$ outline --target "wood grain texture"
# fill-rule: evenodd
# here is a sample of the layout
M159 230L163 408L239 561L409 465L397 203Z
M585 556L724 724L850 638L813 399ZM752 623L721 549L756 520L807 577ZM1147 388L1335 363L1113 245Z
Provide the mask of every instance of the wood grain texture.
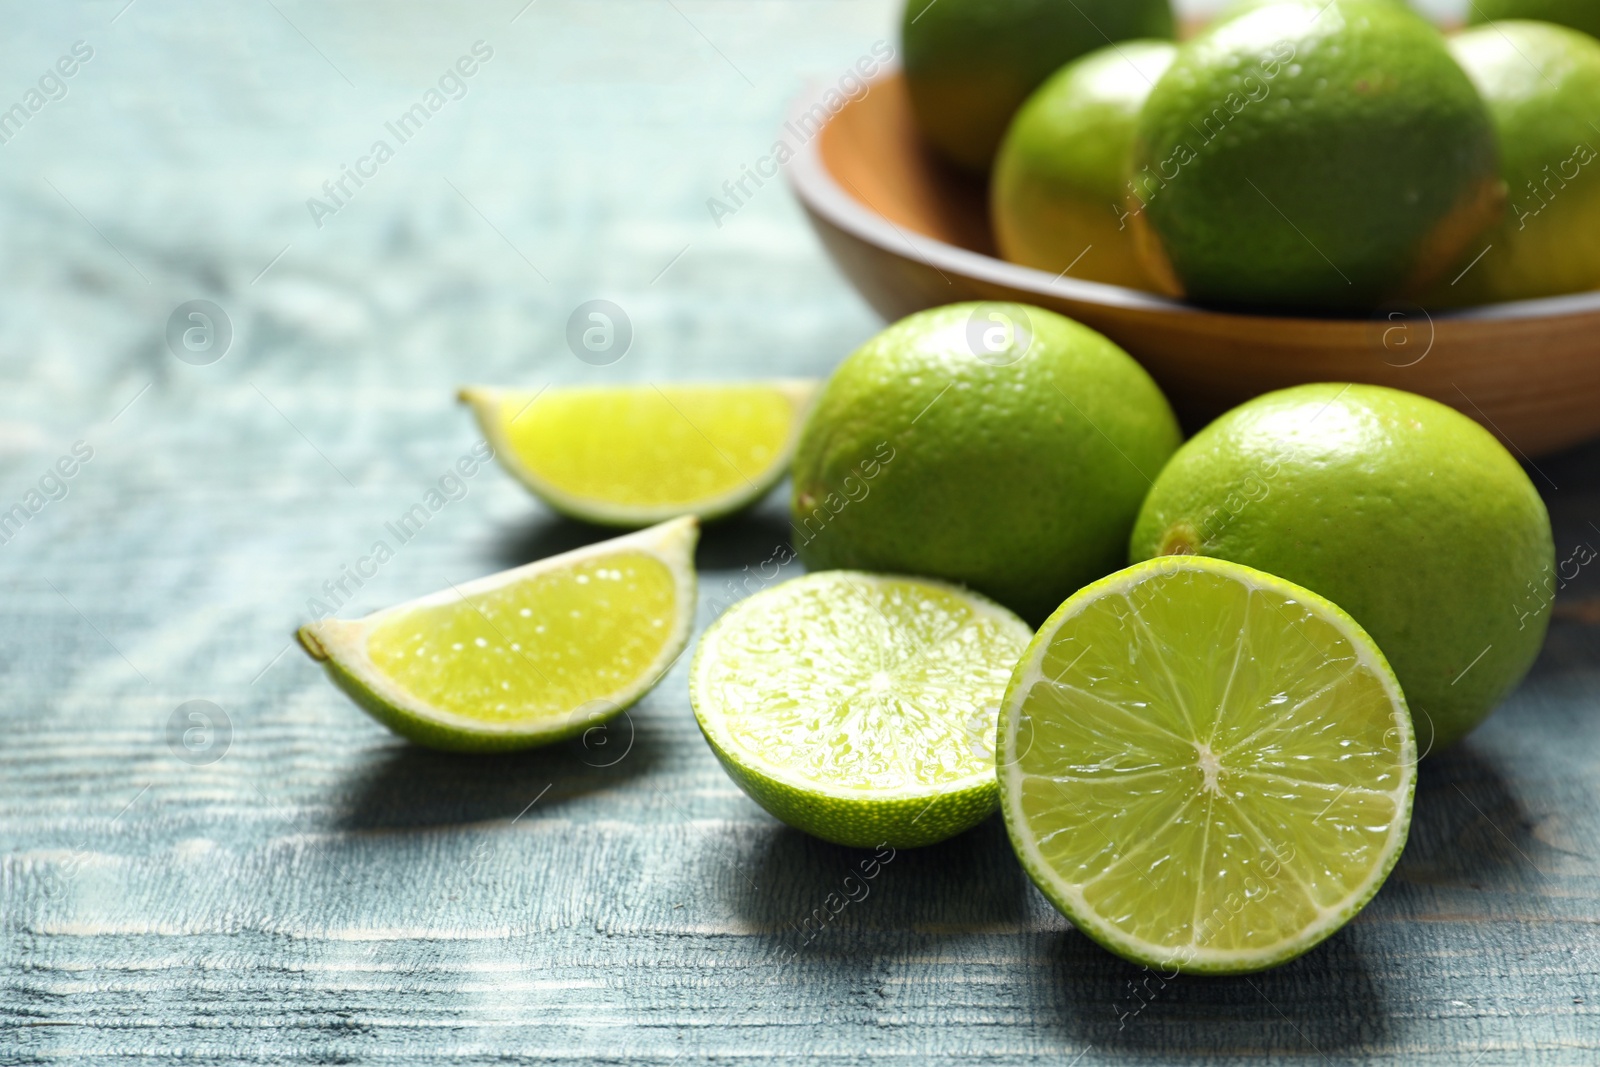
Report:
M770 182L717 228L704 201L762 151L804 77L827 85L889 27L887 4L679 5L713 46L667 4L578 5L546 0L461 10L417 3L355 8L283 3L236 9L145 0L110 23L118 5L30 7L0 50L16 71L40 70L77 38L97 49L77 80L0 154L0 507L10 507L79 439L94 455L0 552L0 1064L483 1063L1051 1063L1571 1065L1600 1059L1600 566L1586 566L1558 595L1559 620L1531 680L1467 743L1424 764L1411 843L1390 883L1352 926L1294 965L1247 979L1162 981L1088 944L1032 890L994 821L942 846L897 855L814 937L800 930L866 857L776 825L732 786L698 735L686 701L685 662L610 732L539 753L482 759L436 755L405 745L354 709L288 641L308 604L447 471L476 438L454 386L821 374L877 325L828 265L786 192ZM484 470L361 588L342 613L355 614L604 536L544 512L498 470ZM480 79L319 231L303 201L477 38L496 48ZM708 529L700 550L702 628L788 536L781 493L746 517ZM1600 448L1537 462L1565 560L1579 542L1600 544ZM637 337L625 360L594 368L566 349L567 314L599 294L628 309ZM179 363L161 337L174 306L212 298L232 319L235 347L210 367ZM232 723L219 761L182 761L165 733L179 704L213 700Z

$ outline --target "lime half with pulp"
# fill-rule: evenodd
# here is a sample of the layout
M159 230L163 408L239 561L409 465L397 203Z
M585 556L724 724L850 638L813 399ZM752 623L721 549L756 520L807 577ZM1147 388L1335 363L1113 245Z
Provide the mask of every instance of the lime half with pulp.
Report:
M697 599L693 555L698 533L695 519L685 518L493 575L354 620L328 619L303 626L297 636L307 651L358 704L397 733L430 747L458 751L500 751L531 747L573 737L623 711L651 689L687 645Z
M758 593L729 609L702 637L691 670L691 699L703 734L731 777L753 799L781 821L826 840L859 847L909 847L934 843L969 828L993 812L997 801L993 746L1000 698L1032 631L1009 610L958 587L930 580L846 571L817 572Z
M1414 794L1416 747L1405 699L1381 652L1355 621L1333 604L1298 586L1240 565L1203 557L1175 556L1134 565L1079 591L1045 623L1016 668L1001 711L999 769L1003 810L1017 855L1038 887L1081 931L1118 955L1156 969L1225 974L1259 970L1292 960L1338 930L1371 899L1394 865L1406 842Z
M620 527L643 527L685 514L708 520L736 512L766 495L788 470L802 418L816 390L816 382L778 380L769 382L554 388L529 390L471 387L460 390L504 468L558 512L589 522Z

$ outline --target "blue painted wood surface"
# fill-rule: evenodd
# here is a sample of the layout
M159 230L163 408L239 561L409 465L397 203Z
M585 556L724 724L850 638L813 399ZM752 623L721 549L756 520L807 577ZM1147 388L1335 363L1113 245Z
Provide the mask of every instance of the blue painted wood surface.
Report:
M1528 683L1469 742L1424 764L1411 843L1390 883L1358 921L1300 962L1250 979L1165 981L1106 955L1068 927L1025 881L995 821L943 846L896 855L814 936L797 930L866 858L779 827L730 785L699 737L687 705L683 665L607 734L523 757L452 758L407 747L357 711L294 649L289 632L477 439L451 394L460 383L521 384L821 374L877 325L826 263L782 185L748 186L734 215L713 223L705 203L766 150L789 97L829 85L891 28L887 3L519 0L471 5L208 5L182 0L13 6L0 50L0 105L18 100L80 40L94 53L0 150L0 509L39 493L39 510L0 547L0 1063L872 1062L1255 1063L1585 1064L1600 1061L1600 596L1592 563L1565 585L1547 649ZM479 473L341 607L349 616L602 536L548 514L492 467ZM787 536L781 498L706 532L700 624ZM1600 541L1600 447L1539 463L1562 554ZM635 327L627 356L605 367L575 359L564 339L569 312L592 297L617 301ZM173 309L198 298L220 306L234 336L220 361L180 362L165 337ZM482 40L491 54L404 143L386 130ZM347 164L374 170L329 212L306 206ZM220 706L228 727L182 737L193 700ZM380 138L396 142L383 164L360 164Z

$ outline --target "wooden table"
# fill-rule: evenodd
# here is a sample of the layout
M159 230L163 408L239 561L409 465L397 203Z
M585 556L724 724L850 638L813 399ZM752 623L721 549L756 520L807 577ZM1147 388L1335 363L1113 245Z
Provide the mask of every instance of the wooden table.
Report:
M861 858L779 826L733 788L696 732L682 665L606 736L513 758L439 756L401 743L352 707L288 641L294 626L476 439L451 393L463 381L503 384L822 374L876 325L829 268L781 184L768 181L717 227L704 203L767 149L786 102L808 78L825 87L889 30L886 4L493 3L462 10L412 3L356 8L279 2L220 10L190 0L18 8L4 43L7 103L81 39L95 54L0 152L0 509L40 491L40 508L0 546L0 1063L876 1062L1253 1063L1585 1064L1600 1061L1600 579L1587 567L1561 592L1549 645L1528 683L1470 741L1423 766L1411 843L1388 887L1352 926L1294 965L1246 979L1161 981L1096 949L1053 912L1022 875L995 821L942 846L900 854L810 941L795 931ZM355 614L602 536L543 511L496 469L482 471L340 609ZM494 56L318 228L307 205L481 39ZM736 580L787 536L781 497L707 533L702 549L702 626ZM1600 539L1600 447L1539 463L1562 554ZM597 296L625 307L636 333L626 358L602 367L575 359L565 341L569 313ZM185 312L169 345L172 312L193 299L216 303L233 334L220 360ZM207 734L191 700L218 707Z

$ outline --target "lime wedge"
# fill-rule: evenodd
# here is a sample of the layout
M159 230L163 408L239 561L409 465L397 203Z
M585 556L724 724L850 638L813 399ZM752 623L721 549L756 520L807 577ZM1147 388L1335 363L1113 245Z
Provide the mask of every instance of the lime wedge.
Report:
M1276 577L1222 560L1176 555L1128 567L1074 594L1044 625L1017 666L999 718L1001 804L1017 855L1040 890L1085 934L1124 958L1165 971L1239 974L1285 963L1334 933L1372 898L1405 847L1414 793L1416 748L1405 699L1382 653L1353 619L1327 600Z
M532 492L559 512L585 521L621 527L640 527L686 514L708 520L735 512L764 496L786 473L797 442L799 427L817 385L809 381L775 381L762 383L561 388L538 391L470 387L460 390L503 465Z
M861 847L911 847L935 842L967 829L993 812L997 799L993 749L998 708L1011 670L1030 638L1030 629L1008 610L963 589L935 581L843 571L817 572L758 593L729 609L702 637L691 670L690 697L703 734L731 777L756 803L791 826L835 843Z
M327 619L301 627L298 640L352 699L395 732L429 747L457 751L502 751L542 745L574 736L621 712L651 689L687 645L697 599L692 557L698 534L695 519L684 518L496 574L354 620Z

